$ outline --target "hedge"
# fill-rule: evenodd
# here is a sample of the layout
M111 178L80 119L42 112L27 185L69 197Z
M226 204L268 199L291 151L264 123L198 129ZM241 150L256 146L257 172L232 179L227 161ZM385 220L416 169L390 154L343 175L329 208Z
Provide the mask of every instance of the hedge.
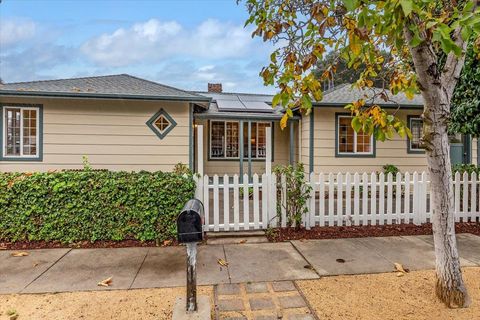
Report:
M87 170L77 171L63 171L43 173L0 173L0 241L30 241L41 240L50 241L55 240L64 243L70 243L79 241L116 240L136 239L142 241L172 239L176 234L176 217L186 201L194 196L195 184L192 175L158 172L122 172Z

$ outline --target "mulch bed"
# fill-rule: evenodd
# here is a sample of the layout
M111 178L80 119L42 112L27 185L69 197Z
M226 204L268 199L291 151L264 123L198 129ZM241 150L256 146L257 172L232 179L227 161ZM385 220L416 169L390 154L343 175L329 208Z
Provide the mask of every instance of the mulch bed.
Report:
M386 225L380 226L376 225L358 226L351 226L315 227L310 230L303 228L283 228L269 229L266 233L268 240L272 242L279 242L291 240L312 239L328 239L349 238L372 237L397 236L420 235L428 235L432 234L432 225L429 223L420 225L406 224ZM179 245L176 240L169 240L158 243L154 241L125 240L121 241L95 241L97 242L84 241L67 244L56 241L30 241L8 242L0 240L0 250L24 250L39 249L62 248L111 248L173 246ZM469 233L480 236L480 223L472 222L466 222L464 223L456 223L456 233Z
M125 240L121 241L98 241L92 242L88 241L84 241L67 244L56 241L30 241L8 242L4 242L0 241L0 250L16 250L39 249L64 248L115 248L138 247L172 246L179 244L175 241L167 241L157 244L156 241L144 241L144 242L137 240Z
M274 242L278 242L291 240L310 239L328 239L349 238L372 237L397 236L420 235L428 235L432 234L432 225L429 223L420 225L406 224L386 225L380 226L376 225L358 226L347 226L315 227L308 230L304 228L282 228L272 229L266 233L268 240ZM463 223L456 223L456 233L470 233L480 236L480 223L469 222Z

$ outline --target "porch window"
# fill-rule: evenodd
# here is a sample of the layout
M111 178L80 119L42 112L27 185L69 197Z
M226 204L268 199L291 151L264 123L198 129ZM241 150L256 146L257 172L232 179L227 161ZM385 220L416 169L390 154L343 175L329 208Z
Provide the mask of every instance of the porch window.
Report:
M5 159L12 158L39 158L39 130L39 107L26 107L4 106L3 108L3 146L2 154Z
M215 159L238 159L240 155L240 125L239 121L211 121L210 126L210 158ZM253 159L266 157L266 128L271 126L271 124L267 122L251 122L251 134L250 138L252 155L251 156ZM248 122L245 122L243 128L244 158L248 158Z
M421 138L423 135L423 120L419 117L415 117L409 116L408 121L409 128L412 134L412 138L407 140L408 144L408 152L411 153L423 153L424 149L421 144Z
M355 132L351 125L352 117L348 116L337 116L337 155L373 155L373 136L371 136L362 132Z

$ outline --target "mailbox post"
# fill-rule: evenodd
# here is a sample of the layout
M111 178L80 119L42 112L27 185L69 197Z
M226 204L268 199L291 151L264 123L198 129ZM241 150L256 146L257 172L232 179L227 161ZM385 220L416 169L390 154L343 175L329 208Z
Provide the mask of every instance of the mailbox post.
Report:
M186 311L190 313L197 311L196 266L197 243L203 240L203 217L204 211L202 202L197 199L190 199L185 205L177 220L177 225L178 243L186 243L187 253L187 288Z

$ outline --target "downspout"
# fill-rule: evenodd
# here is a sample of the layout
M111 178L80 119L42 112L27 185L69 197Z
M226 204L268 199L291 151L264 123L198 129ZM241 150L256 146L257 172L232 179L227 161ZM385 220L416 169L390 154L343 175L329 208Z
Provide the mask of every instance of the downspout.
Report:
M315 172L314 171L314 122L314 109L312 106L310 115L309 138L309 173Z

